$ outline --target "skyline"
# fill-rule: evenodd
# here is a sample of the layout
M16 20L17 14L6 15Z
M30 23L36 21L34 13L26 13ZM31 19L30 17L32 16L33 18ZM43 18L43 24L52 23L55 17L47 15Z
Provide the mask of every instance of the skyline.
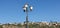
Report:
M0 23L5 23L18 22L16 23L20 22L24 22L25 21L26 13L23 12L23 8L22 8L27 1L28 3L28 4L33 6L33 8L32 12L29 12L29 21L31 22L35 22L48 21L46 22L55 21L60 22L60 12L59 14L60 10L60 0L0 0Z

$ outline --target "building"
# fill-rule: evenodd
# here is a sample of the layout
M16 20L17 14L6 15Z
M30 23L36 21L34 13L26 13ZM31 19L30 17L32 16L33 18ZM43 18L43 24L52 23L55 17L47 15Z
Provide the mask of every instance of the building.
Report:
M3 24L2 27L5 28L19 28L17 25L13 24Z

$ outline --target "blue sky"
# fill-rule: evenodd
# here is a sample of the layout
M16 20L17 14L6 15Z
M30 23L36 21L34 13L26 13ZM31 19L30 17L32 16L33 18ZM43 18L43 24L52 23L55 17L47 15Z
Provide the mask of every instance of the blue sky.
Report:
M48 21L46 22L55 21L60 22L60 0L0 0L0 23L7 23L18 22L16 23L20 22L24 22L25 21L26 13L23 12L23 8L22 8L27 1L30 7L31 4L33 7L33 11L29 12L29 21L31 22L35 22Z

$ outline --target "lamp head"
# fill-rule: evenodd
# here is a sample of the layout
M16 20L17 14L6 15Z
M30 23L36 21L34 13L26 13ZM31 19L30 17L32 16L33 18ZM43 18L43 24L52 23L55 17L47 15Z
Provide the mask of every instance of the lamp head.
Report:
M28 6L28 4L23 5L27 8Z
M26 7L23 7L24 13L26 11Z
M32 11L33 7L31 5L30 7L30 11Z

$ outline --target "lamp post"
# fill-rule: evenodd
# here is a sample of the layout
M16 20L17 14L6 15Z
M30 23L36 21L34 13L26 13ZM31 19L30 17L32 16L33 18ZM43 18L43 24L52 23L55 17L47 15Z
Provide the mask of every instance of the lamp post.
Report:
M30 28L28 26L28 12L29 12L28 8L29 8L31 12L33 8L33 7L28 5L27 2L23 7L23 11L26 12L26 28Z

